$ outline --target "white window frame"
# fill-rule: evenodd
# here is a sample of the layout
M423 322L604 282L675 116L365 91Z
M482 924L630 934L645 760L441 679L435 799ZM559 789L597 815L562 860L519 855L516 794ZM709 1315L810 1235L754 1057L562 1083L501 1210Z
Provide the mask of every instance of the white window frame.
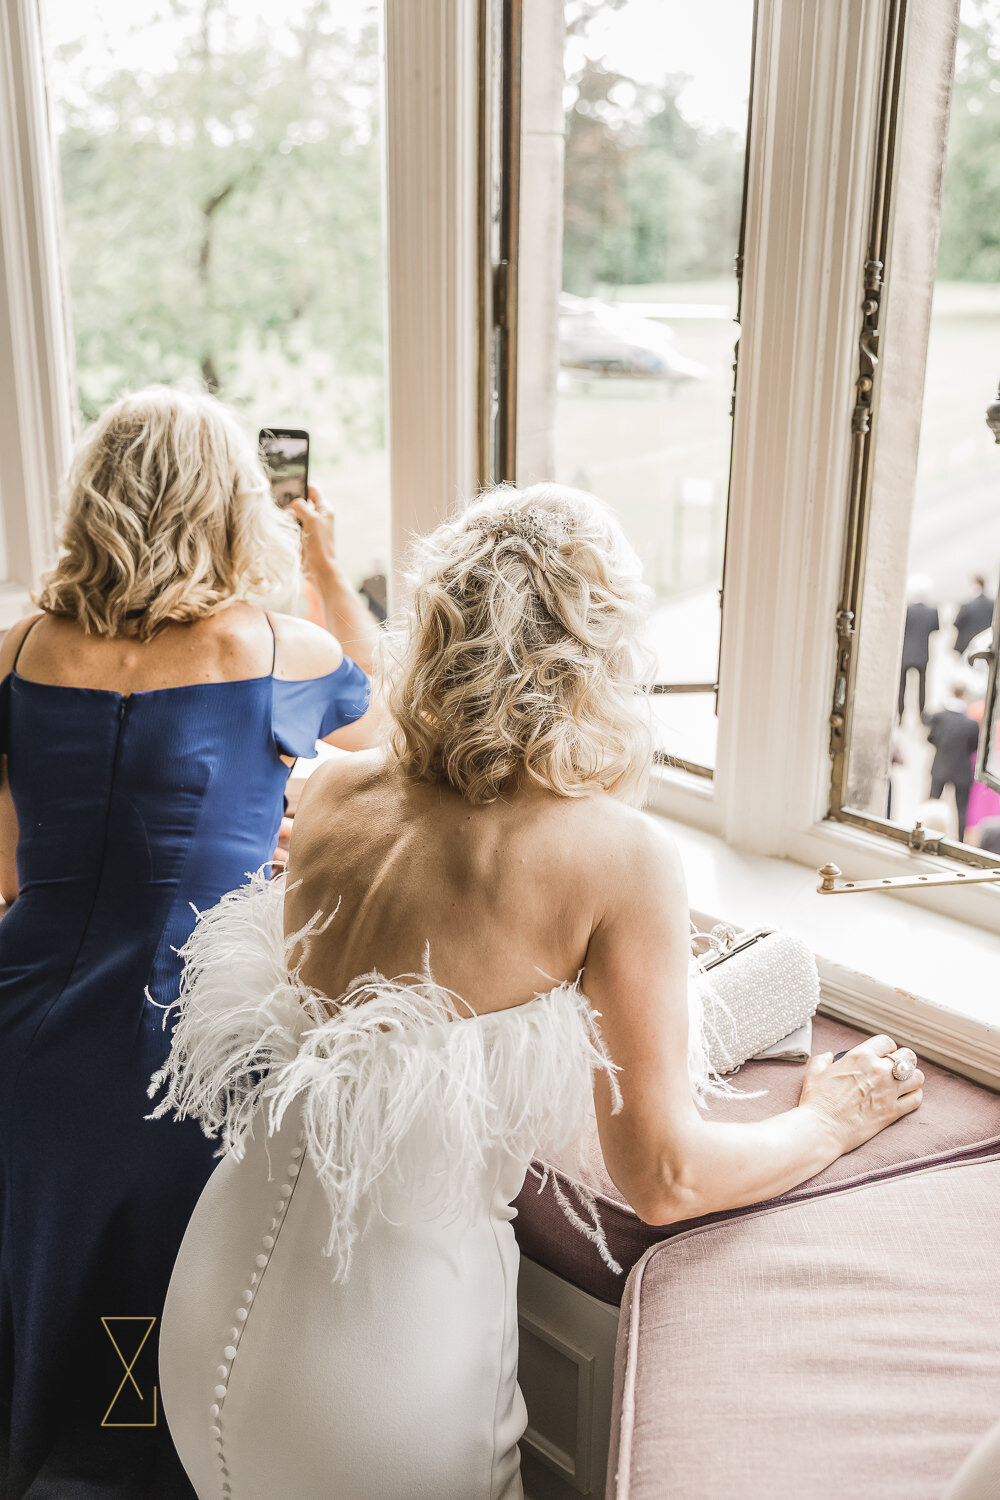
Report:
M431 529L463 498L476 492L482 472L479 391L480 334L484 277L479 188L481 164L479 86L481 0L384 0L387 283L387 343L393 562L395 576L413 534Z
M748 856L747 892L777 860L813 868L834 859L850 877L947 867L944 861L907 852L872 832L825 820L837 607L849 486L851 412L854 404L880 72L890 8L896 0L759 0L749 163L741 333L720 673L719 747L714 781L665 768L657 772L651 805L691 831ZM483 220L483 54L490 0L384 0L388 379L393 559L397 568L411 534L428 529L484 479L482 348L492 309ZM11 329L0 358L0 485L7 532L8 575L33 584L51 549L54 501L73 429L72 369L59 250L59 201L42 66L38 0L9 0L0 20L0 311ZM931 1038L936 1055L1000 1075L1000 1051L980 1024L923 1002L907 1003L910 1039ZM1000 930L1000 892L981 887L904 897L955 919L952 928ZM841 1013L861 1020L893 1017L892 989L844 972L838 978ZM874 921L871 896L838 901L846 934L859 920ZM738 916L735 887L718 916Z
M713 831L732 847L818 866L832 860L851 878L956 869L945 859L918 854L874 831L827 819L830 779L829 724L836 654L836 619L849 499L851 415L855 404L881 69L893 0L826 0L822 7L799 0L760 0L750 149L743 298L720 670L718 753L712 783L663 768L657 775L652 805L680 821ZM982 886L909 892L894 897L1000 933L1000 889Z
M53 559L57 493L69 456L74 430L73 378L59 241L60 203L44 76L41 25L37 0L8 0L0 9L0 494L3 522L3 559L0 571L0 629L30 608L29 593Z
M482 268L479 213L479 74L480 0L384 0L383 17L388 389L393 559L399 561L412 534L432 527L452 504L475 489L480 479L478 372ZM76 428L72 333L61 246L61 198L44 69L41 0L8 0L0 9L0 488L5 562L0 569L0 629L29 608L28 594L53 559L57 496Z

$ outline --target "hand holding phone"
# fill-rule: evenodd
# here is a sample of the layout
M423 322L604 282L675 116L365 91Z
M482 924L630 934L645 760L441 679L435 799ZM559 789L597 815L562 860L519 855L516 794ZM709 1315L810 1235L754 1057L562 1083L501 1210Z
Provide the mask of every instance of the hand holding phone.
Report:
M310 485L306 501L294 500L290 507L301 528L303 548L303 562L307 576L315 582L320 581L337 566L335 543L335 521L334 514L315 487Z
M273 498L280 508L285 508L296 500L306 500L308 493L309 435L305 430L274 427L260 430L259 445L261 457L270 478Z

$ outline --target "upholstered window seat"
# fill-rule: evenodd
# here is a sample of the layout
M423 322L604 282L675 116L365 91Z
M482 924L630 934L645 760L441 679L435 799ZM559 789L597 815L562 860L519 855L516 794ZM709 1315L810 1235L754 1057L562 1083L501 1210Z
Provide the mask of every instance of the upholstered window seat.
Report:
M656 1229L639 1221L606 1176L598 1205L611 1253L624 1270L616 1277L567 1220L551 1192L530 1176L517 1202L516 1230L522 1252L522 1375L529 1411L524 1470L530 1500L605 1494L611 1500L884 1500L939 1500L959 1467L1000 1414L1000 1094L932 1064L922 1063L927 1078L923 1107L785 1196L767 1203ZM743 1090L767 1089L761 1097L717 1101L711 1109L716 1118L758 1118L796 1104L803 1066L773 1062L747 1064L735 1079ZM820 1014L814 1022L813 1051L840 1051L865 1034ZM540 1360L539 1338L550 1347Z
M959 1467L1000 1416L1000 1296L1000 1154L877 1177L862 1184L690 1229L649 1249L630 1274L619 1325L608 1473L607 1500L900 1500L940 1500Z
M1000 1152L1000 1095L946 1069L921 1061L926 1078L923 1106L772 1204L797 1203L934 1164ZM618 1277L604 1265L589 1242L567 1220L549 1185L539 1191L537 1180L530 1173L516 1203L515 1229L522 1253L601 1300L617 1304L622 1300L627 1274L650 1247L704 1224L717 1224L759 1212L763 1204L656 1228L643 1223L620 1195L599 1161L594 1161L604 1186L598 1197L598 1207L611 1254L624 1270ZM761 1097L714 1100L709 1115L721 1119L757 1119L792 1107L797 1103L804 1067L786 1062L749 1062L735 1076L734 1083L747 1091L767 1090ZM819 1014L813 1023L813 1053L846 1049L862 1039L866 1033Z

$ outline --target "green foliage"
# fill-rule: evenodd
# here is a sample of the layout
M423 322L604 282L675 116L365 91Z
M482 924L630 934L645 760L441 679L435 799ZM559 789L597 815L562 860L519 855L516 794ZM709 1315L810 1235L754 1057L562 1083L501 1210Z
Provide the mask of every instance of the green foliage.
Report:
M277 385L312 348L334 352L337 373L379 387L382 367L382 284L377 40L373 25L348 38L333 24L331 0L314 0L297 28L282 27L295 45L278 52L263 34L249 41L228 26L225 0L173 0L170 33L180 43L155 71L100 70L62 101L61 165L83 414L90 416L123 388L156 379L197 378L237 402L249 395L240 374L255 350ZM380 440L379 390L356 422L355 439ZM72 53L64 48L57 63L72 77Z
M1000 3L996 0L979 0L979 4L965 2L958 43L943 204L938 273L942 279L993 282L1000 280Z
M564 261L564 287L587 296L601 283L617 285L690 280L731 273L737 247L742 190L743 142L732 131L703 132L686 120L677 100L685 79L669 77L661 88L642 88L589 57L571 81L575 95L566 113Z
M742 185L743 141L730 131L701 131L685 118L678 101L684 78L668 78L660 89L642 89L588 55L571 81L572 97L566 113L564 287L585 296L600 286L679 282L730 274L737 245ZM956 63L938 269L941 280L1000 281L1000 0L964 0ZM601 7L600 0L576 0L568 6L569 34L582 37Z
M234 26L229 0L164 0L170 46L159 65L137 70L92 63L83 42L59 49L61 164L82 411L90 417L125 387L191 375L240 405L254 403L275 419L310 420L305 406L336 408L336 425L353 448L377 447L383 441L381 191L378 115L379 69L374 3L354 6L370 22L345 29L338 0L307 0L295 21L282 20L280 49L273 25L252 36ZM678 101L684 79L669 76L659 88L640 87L588 54L568 83L565 168L564 286L585 295L598 286L698 280L731 273L740 214L743 142L733 131L702 131L685 118ZM1000 281L1000 0L966 0L958 50L939 265L941 278ZM628 0L566 0L567 33L578 48L599 11L622 9Z

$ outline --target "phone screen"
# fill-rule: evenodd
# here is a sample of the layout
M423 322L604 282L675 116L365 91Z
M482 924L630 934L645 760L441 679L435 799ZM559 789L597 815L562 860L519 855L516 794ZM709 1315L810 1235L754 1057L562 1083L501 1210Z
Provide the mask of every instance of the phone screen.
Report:
M305 430L272 428L260 430L259 441L261 456L270 478L273 497L278 506L284 508L294 500L307 498L308 476L309 436Z

